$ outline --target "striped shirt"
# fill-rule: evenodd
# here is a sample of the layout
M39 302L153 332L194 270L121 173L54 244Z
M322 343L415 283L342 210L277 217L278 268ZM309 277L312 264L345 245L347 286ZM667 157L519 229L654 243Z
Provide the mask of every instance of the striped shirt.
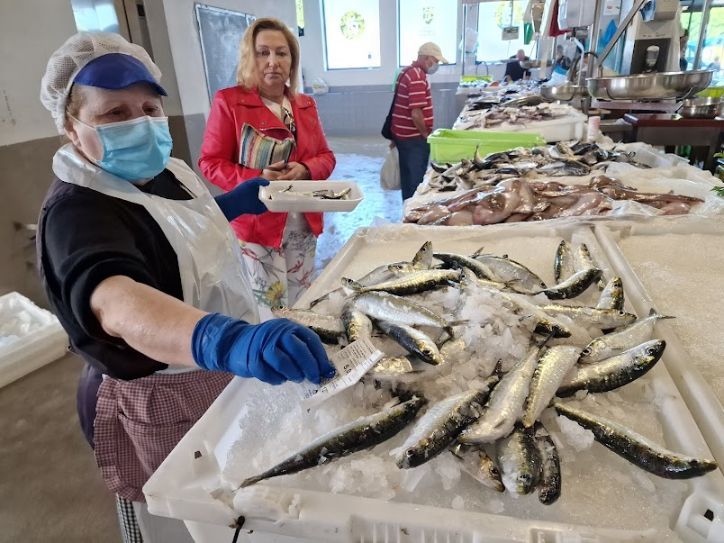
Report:
M396 138L403 139L418 138L422 136L412 120L411 110L417 108L422 109L427 130L432 130L433 122L433 112L430 86L425 73L421 68L419 63L415 60L410 67L403 69L399 76L396 91L396 97L393 112L391 131Z

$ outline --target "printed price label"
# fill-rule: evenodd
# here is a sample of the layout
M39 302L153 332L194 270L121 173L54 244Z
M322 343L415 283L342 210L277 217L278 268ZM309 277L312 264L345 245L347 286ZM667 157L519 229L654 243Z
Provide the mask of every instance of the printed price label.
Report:
M337 373L332 379L325 381L319 386L306 384L302 390L302 396L303 402L312 405L320 403L343 390L356 384L384 355L368 338L363 338L352 343L330 357L330 361L336 369Z

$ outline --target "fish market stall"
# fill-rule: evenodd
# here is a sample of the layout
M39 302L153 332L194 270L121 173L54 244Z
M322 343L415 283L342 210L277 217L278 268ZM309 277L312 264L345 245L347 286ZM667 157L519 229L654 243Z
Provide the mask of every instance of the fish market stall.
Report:
M424 181L413 196L405 202L404 221L420 224L457 226L474 224L483 225L504 222L535 221L569 216L602 217L649 216L664 214L693 214L710 217L724 213L724 201L711 190L718 182L709 173L688 165L685 160L673 155L666 155L643 143L621 144L602 142L600 144L574 143L528 149L518 148L481 157L477 155L452 164L432 163Z
M462 130L485 130L489 129L507 131L524 132L540 134L548 142L552 142L581 139L585 136L587 116L569 105L543 102L533 105L515 105L505 104L495 105L487 109L474 110L467 104L451 128Z
M371 360L374 365L359 382L337 382L315 392L294 383L276 387L236 378L180 443L144 488L151 513L185 519L198 541L227 540L203 538L212 532L231 540L230 526L243 517L245 530L286 535L309 541L658 541L715 542L724 537L724 477L670 374L686 372L685 361L671 357L659 335L659 315L636 307L624 276L622 285L613 275L615 269L589 226L568 219L545 224L505 224L484 228L438 228L401 225L359 230L298 303L323 317L307 324L325 332L333 358L370 341L373 345L351 366L351 374ZM619 326L628 327L604 337L601 330ZM340 351L345 342L357 336L361 342ZM289 313L287 317L310 318L310 313ZM626 454L621 447L623 442L633 445ZM596 283L606 283L602 294Z

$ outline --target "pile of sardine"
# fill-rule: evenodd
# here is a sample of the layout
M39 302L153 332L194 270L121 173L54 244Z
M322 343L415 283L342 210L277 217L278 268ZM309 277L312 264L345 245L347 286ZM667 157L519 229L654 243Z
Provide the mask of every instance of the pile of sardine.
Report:
M634 162L632 154L606 150L594 144L579 143L569 147L561 143L548 148L519 149L488 155L483 159L476 155L473 160L464 160L458 164L432 165L433 174L421 192L435 191L439 192L456 191L455 195L440 198L409 210L403 220L419 224L458 226L475 224L482 225L504 222L534 221L562 217L588 215L604 215L612 209L615 201L625 200L632 201L658 209L664 215L687 214L694 205L701 203L701 199L670 193L648 193L623 185L620 181L604 175L595 175L596 171L615 161L622 161L644 167ZM565 184L554 180L558 177L591 175L588 184Z
M326 342L342 344L383 333L409 353L401 357L386 356L364 377L382 385L392 380L396 403L331 431L264 472L242 482L242 488L272 477L296 473L378 445L412 425L405 443L394 452L399 469L413 469L444 453L458 459L462 470L488 488L524 495L536 490L543 505L555 502L561 494L561 469L555 443L540 418L548 407L591 431L598 442L639 467L663 478L683 479L699 476L717 468L713 460L694 458L672 452L613 421L582 410L560 399L575 395L607 392L626 385L650 371L664 353L665 341L651 338L655 322L668 317L653 313L641 319L624 310L624 292L621 280L615 277L603 285L602 272L584 243L574 246L562 240L554 257L554 285L546 285L536 273L517 261L480 250L471 255L434 251L431 242L425 243L412 260L379 267L357 280L343 279L340 289L348 293L341 316L322 315L311 309L278 309L276 315L294 320L314 330ZM430 401L422 391L432 370L461 362L447 361L446 348L467 324L436 313L415 297L444 289L454 289L463 301L481 291L501 302L501 311L512 311L530 330L530 350L506 372L499 365L483 380L470 381L467 390ZM573 335L565 322L581 323L604 332L586 345L564 342ZM596 284L601 291L595 307L575 303L575 299ZM555 337L556 345L546 345Z

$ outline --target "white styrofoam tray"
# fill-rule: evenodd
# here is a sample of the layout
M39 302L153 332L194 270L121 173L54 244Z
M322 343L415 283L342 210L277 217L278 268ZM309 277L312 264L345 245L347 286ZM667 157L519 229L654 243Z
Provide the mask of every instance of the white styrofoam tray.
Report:
M58 320L52 313L36 306L31 300L16 292L11 292L0 297L0 388L63 356L67 349L68 339Z
M706 264L700 269L691 269L697 276L691 277L692 285L688 294L671 299L667 290L680 287L661 282L652 281L636 272L635 267L640 264L638 256L625 248L625 241L639 238L644 245L650 245L656 254L655 261L650 261L649 269L680 268L696 266L724 253L724 223L693 217L677 221L663 217L645 221L631 221L600 224L595 227L596 235L611 264L622 278L631 297L631 303L640 315L653 307L662 313L670 313L676 318L657 322L656 334L667 341L667 352L670 356L664 358L670 373L688 406L721 469L724 469L724 410L721 405L724 391L720 385L724 370L724 362L717 370L715 363L721 360L722 352L717 352L717 343L722 331L722 299L711 290L721 291L721 268L715 264ZM706 236L719 242L719 253L711 254L711 248L702 246L701 241ZM701 301L709 299L711 304L708 309L701 306ZM658 251L663 241L669 246L667 251ZM700 332L717 336L704 339L699 337ZM701 375L702 368L710 375L710 382ZM700 255L695 262L688 262L695 259L688 255ZM707 359L699 361L696 354ZM713 363L711 367L706 367L706 362Z
M533 121L523 124L511 124L507 122L486 128L477 126L458 120L453 124L453 129L465 129L468 125L470 130L482 131L491 130L507 131L540 134L548 143L572 140L580 140L585 136L587 128L587 116L569 106L564 106L566 110L566 114L556 118L539 121ZM464 112L460 115L470 116L476 112Z
M363 195L358 185L351 181L272 181L269 185L260 188L259 195L260 199L271 212L347 212L354 210L363 199ZM310 197L294 197L294 192L310 192L320 190L331 190L337 193L348 188L352 189L345 199L326 199Z
M258 484L259 502L257 511L234 511L229 492L247 473L228 478L229 451L234 447L238 459L251 458L263 444L257 440L279 424L277 417L298 397L293 383L274 388L252 380L235 379L179 444L144 487L151 513L197 522L228 526L242 513L246 518L245 529L299 537L309 541L365 541L408 542L438 541L475 542L532 541L563 543L569 541L665 541L708 542L720 541L724 527L724 476L718 471L687 481L668 481L641 473L656 490L654 495L640 489L632 479L622 485L620 471L629 468L626 462L596 443L582 454L594 455L583 463L611 475L578 485L564 480L563 496L555 506L546 507L529 500L506 497L505 514L489 514L483 509L451 510L449 506L429 505L464 492L462 479L451 492L431 492L404 499L405 503L337 494L290 485L281 478ZM597 259L609 270L590 228L570 221L567 225L511 224L479 228L392 226L358 231L300 300L301 306L336 286L340 276L357 276L388 260L409 258L425 239L452 251L471 251L483 244L493 252L504 252L528 265L534 255L552 261L553 251L561 237L583 236ZM658 401L636 406L661 424L663 445L686 454L712 456L664 364L659 364L636 383L654 389ZM239 441L241 413L259 423L244 428L245 441ZM274 451L269 458L270 466L290 451ZM673 495L677 501L662 506L656 499L670 500ZM484 501L486 489L473 487ZM547 270L542 279L549 281L553 271ZM660 524L651 525L654 511ZM639 390L633 383L629 395ZM647 428L633 428L646 434Z

